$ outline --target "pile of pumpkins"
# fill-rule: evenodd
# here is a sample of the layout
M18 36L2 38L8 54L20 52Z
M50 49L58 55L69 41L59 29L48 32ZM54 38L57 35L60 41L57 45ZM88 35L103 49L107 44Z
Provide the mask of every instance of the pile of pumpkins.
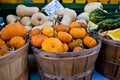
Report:
M77 52L84 49L88 49L96 46L97 44L97 43L96 39L95 39L89 35L89 34L86 30L86 25L83 26L83 23L78 22L74 21L72 22L68 25L59 24L52 26L47 25L45 26L41 29L37 28L31 31L30 34L30 41L32 45L38 48L48 52Z

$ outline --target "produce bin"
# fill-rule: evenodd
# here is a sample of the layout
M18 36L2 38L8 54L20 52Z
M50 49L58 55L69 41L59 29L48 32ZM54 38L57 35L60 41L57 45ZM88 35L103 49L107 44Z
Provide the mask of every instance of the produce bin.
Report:
M102 40L102 44L99 54L96 65L96 69L102 74L111 80L119 80L120 78L120 42L118 41L111 40L103 38L101 38Z
M99 51L101 47L101 41L98 41L98 45L90 49L83 50L78 52L73 52L57 53L52 53L46 52L34 47L32 47L33 53L34 53L37 65L39 74L40 74L42 80L78 80L78 79L82 80L86 79L87 80L91 80L92 75L95 64Z
M26 45L15 51L1 57L0 58L0 80L28 80L28 72L29 74L28 69L28 44L26 44Z

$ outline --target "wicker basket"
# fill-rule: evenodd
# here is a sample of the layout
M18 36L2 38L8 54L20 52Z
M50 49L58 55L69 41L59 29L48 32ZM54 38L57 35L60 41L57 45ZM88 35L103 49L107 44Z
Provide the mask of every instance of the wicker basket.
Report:
M28 53L27 55L28 51L28 44L26 44L26 45L19 49L14 52L4 56L0 57L0 80L28 80L28 64L27 66L28 62Z
M92 73L94 68L95 62L99 52L101 45L101 41L98 41L99 44L95 47L87 50L88 49L84 50L83 50L79 52L73 53L73 52L57 53L59 54L54 53L50 53L46 52L43 51L38 49L39 48L32 47L33 53L34 53L37 64L39 74L40 74L42 80L91 80Z
M97 61L96 65L96 69L105 76L113 80L120 80L120 42L118 41L110 40L100 37L101 40L102 38L102 44L101 48Z

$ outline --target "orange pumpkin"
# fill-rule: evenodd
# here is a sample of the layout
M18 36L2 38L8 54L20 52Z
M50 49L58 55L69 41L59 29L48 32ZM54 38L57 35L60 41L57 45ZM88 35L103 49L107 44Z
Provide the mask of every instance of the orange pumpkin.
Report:
M38 28L31 30L30 33L30 37L32 37L32 36L40 34L41 30Z
M71 28L76 28L80 27L80 24L77 22L72 22L68 25L70 29Z
M57 32L61 31L65 32L69 32L69 27L65 25L55 25L54 27L56 31Z
M58 35L58 37L62 42L67 43L71 42L72 38L72 37L69 33L65 32L60 32L62 31L58 32L57 37Z
M22 47L26 44L26 40L22 37L20 36L16 36L12 38L12 40L11 38L9 44L11 45L9 46L16 48L14 49L18 49Z
M84 38L85 37L87 33L85 29L86 28L73 28L70 30L70 34L75 38L79 38L77 39L81 38Z
M96 39L92 38L94 37L89 36L85 36L83 40L84 45L89 48L91 48L97 45L97 43Z
M83 43L81 39L78 39L74 40L68 44L69 47L72 51L75 47L79 46L83 46Z
M44 40L42 44L42 48L44 51L51 52L64 52L63 45L61 41L57 38L48 38Z
M31 44L36 47L41 47L42 42L46 39L48 38L48 37L42 34L37 34L39 35L32 36L31 39Z
M68 52L69 48L67 44L65 43L63 43L63 48L64 52Z
M0 39L0 47L2 48L0 49L0 54L2 56L9 53L5 51L4 50L9 50L9 47L7 45L4 40ZM4 49L4 50L3 50Z
M52 26L47 25L42 28L42 33L47 36L49 37L53 37L54 35L54 30Z
M17 23L11 24L6 25L1 31L1 36L3 40L9 40L13 37L16 36L20 36L24 38L27 36L27 31L25 27L18 22Z
M82 47L78 46L74 48L73 51L74 52L80 52L78 51L82 50Z

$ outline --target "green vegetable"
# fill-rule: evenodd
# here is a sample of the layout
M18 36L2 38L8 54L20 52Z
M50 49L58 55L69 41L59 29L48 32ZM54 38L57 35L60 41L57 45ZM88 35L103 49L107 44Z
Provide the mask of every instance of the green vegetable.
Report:
M112 18L103 20L102 21L98 23L98 27L97 30L101 30L99 29L106 30L112 30L118 28L120 28L120 17L116 18Z
M96 9L90 13L89 18L89 20L96 24L97 24L101 21L109 18L115 18L120 17L120 12L108 12L104 10L101 10L98 8Z

